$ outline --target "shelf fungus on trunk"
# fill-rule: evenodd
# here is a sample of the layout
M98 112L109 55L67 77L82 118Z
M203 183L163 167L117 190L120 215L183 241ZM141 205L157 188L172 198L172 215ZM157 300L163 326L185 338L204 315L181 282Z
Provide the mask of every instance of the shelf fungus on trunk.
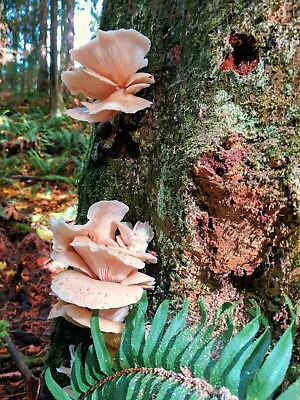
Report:
M92 102L82 102L82 107L67 110L65 114L76 119L91 122L108 121L121 112L134 113L151 106L151 102L142 98L135 96L136 93L154 83L152 74L136 71L148 65L148 59L144 57L149 51L151 44L150 39L133 29L120 29L113 31L99 31L95 39L76 49L70 51L73 60L78 62L83 66L62 73L62 80L73 95L80 93L91 99L96 99Z
M84 225L69 225L62 219L50 218L50 223L53 234L53 251L51 255L53 259L74 268L73 270L65 270L58 274L54 279L51 286L52 292L59 298L58 302L51 310L49 318L63 317L76 325L89 327L92 309L99 309L99 320L101 330L105 332L120 333L123 328L123 323L128 313L128 306L137 302L142 297L143 289L154 289L155 279L137 270L145 267L146 262L156 263L157 259L154 255L146 251L149 243L153 237L153 232L148 223L139 222L132 228L130 224L121 221L129 209L126 205L117 201L101 201L90 206L87 217L89 221ZM115 235L118 229L119 234Z

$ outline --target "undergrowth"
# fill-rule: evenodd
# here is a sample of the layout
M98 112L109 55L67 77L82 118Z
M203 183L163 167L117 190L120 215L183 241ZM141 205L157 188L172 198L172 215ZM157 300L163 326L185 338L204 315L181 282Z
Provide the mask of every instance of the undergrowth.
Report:
M46 370L45 378L49 389L56 400L82 399L93 400L97 399L144 400L218 399L229 400L240 399L275 400L290 400L300 398L300 378L289 386L282 394L277 392L283 381L290 362L295 335L297 315L288 297L286 301L290 310L290 324L277 342L272 342L269 325L257 304L253 302L255 309L251 311L253 319L237 333L233 337L233 326L230 314L233 303L224 303L218 310L211 325L206 323L206 310L203 300L200 301L201 323L191 326L187 324L188 305L185 299L182 310L172 319L168 321L168 301L162 302L152 321L150 332L146 334L145 314L147 309L147 300L145 294L142 299L131 311L127 319L120 346L112 362L99 326L97 311L92 314L91 329L93 343L83 358L81 344L77 347L71 371L71 385L72 397L55 382L49 369ZM216 326L222 313L226 320L226 329L220 333Z
M0 163L2 173L0 177L0 184L5 185L11 184L12 182L25 180L29 184L33 184L37 181L47 181L64 182L74 186L75 169L81 166L81 160L86 150L88 142L87 125L83 123L70 122L70 118L62 117L56 118L52 118L44 113L43 109L38 107L32 108L31 106L30 113L18 111L8 108L0 111Z

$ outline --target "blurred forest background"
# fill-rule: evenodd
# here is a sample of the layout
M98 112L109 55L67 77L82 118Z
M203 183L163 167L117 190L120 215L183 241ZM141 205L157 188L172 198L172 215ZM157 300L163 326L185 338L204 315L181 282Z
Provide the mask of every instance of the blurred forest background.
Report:
M47 317L52 301L49 295L50 281L59 268L50 258L51 233L48 228L49 215L63 216L68 221L74 220L76 215L77 194L75 186L82 159L86 150L91 129L87 124L73 120L63 115L65 109L79 104L80 99L71 97L61 82L59 73L73 66L68 50L89 40L98 27L99 15L102 2L95 0L59 0L6 0L0 3L0 230L0 319L4 325L0 325L0 333L4 338L0 344L0 399L24 399L28 393L34 394L38 391L29 387L34 385L32 370L37 378L42 370L49 339L49 323ZM21 360L29 369L26 377L19 372L20 366L16 366L13 360L16 349L9 346L7 340L16 346L21 355Z

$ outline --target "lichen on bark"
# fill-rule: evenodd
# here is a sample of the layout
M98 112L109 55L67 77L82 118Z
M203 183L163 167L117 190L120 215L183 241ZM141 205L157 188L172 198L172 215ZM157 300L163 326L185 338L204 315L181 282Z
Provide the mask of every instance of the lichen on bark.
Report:
M98 125L95 130L80 181L78 222L85 222L88 208L93 202L105 199L118 199L129 205L130 209L127 221L148 220L155 231L154 249L159 255L159 265L148 267L148 272L157 278L157 286L152 298L152 308L164 297L172 298L175 307L182 292L189 298L193 317L197 318L197 301L202 295L213 312L223 301L240 300L236 313L236 320L244 318L245 312L242 306L249 296L254 296L270 318L280 311L283 293L290 295L294 302L299 301L299 262L296 255L299 244L297 234L299 195L296 167L298 147L296 132L299 116L297 105L297 48L299 41L297 30L299 23L295 2L225 1L218 0L199 2L195 0L180 1L144 0L105 0L103 6L100 29L134 28L151 38L152 43L147 70L155 75L156 83L140 94L154 103L152 108L133 115L121 115L112 122ZM56 340L52 346L59 346Z

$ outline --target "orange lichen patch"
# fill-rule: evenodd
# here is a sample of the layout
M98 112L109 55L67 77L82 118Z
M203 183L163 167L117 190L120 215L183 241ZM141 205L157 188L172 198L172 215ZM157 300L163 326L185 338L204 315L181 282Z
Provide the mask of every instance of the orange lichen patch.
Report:
M251 163L247 155L247 149L242 147L241 143L235 137L227 141L226 146L218 151L206 151L193 167L193 180L198 191L196 200L199 210L188 218L193 231L192 250L202 264L215 273L227 273L231 271L240 274L250 275L253 271L263 260L270 246L276 245L287 232L287 228L282 224L282 219L286 213L286 207L274 193L274 188L266 184L258 182L254 173L251 169Z
M259 57L258 49L256 47L256 42L254 37L243 34L230 33L229 44L232 48L231 52L227 54L220 67L221 71L227 70L231 70L235 71L238 75L247 75L258 65Z

